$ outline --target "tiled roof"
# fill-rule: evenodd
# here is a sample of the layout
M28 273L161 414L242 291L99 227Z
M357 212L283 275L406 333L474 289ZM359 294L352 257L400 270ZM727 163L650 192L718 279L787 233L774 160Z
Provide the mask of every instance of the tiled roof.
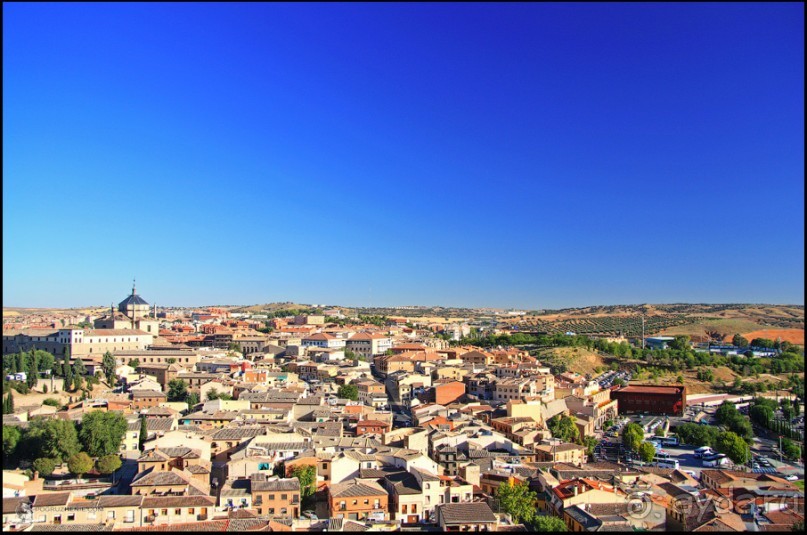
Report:
M390 474L384 477L392 486L398 495L422 494L422 490L415 476L407 472L398 472L400 473Z
M484 502L445 504L436 506L439 510L439 514L442 519L443 524L494 523L497 521L496 517L490 507Z
M147 431L168 431L172 428L175 421L171 418L147 418L146 421Z
M192 450L191 448L183 447L175 447L173 448L161 448L161 451L165 453L172 458L195 459L200 459L200 453L196 450Z
M70 497L70 492L65 492L63 493L54 493L40 494L36 495L33 503L33 507L54 506L63 506L67 504Z
M369 496L388 496L388 492L376 482L358 482L354 479L346 482L332 485L329 488L330 497L346 497Z
M167 397L167 395L163 392L152 390L132 390L131 394L132 394L133 398L146 397Z
M193 474L203 474L210 473L210 470L204 466L200 465L190 465L186 467L187 471Z
M181 485L185 485L189 483L175 471L171 471L169 472L156 472L146 473L138 479L130 483L131 487L148 486Z
M152 531L156 532L169 531L178 531L182 532L191 531L205 532L216 531L225 531L230 520L214 520L210 521L195 522L175 524L164 524L160 525L134 528L122 528L115 531Z
M144 497L142 503L141 508L161 508L184 507L211 507L215 505L215 498L208 496L167 496L163 497Z
M34 523L29 531L36 532L87 532L108 531L112 531L112 525L107 526L104 524L56 524Z
M251 482L252 490L253 492L258 491L300 491L300 481L296 478L283 478L285 479L270 480L266 481L254 480Z
M115 507L139 507L144 497L137 495L128 496L124 495L119 496L111 495L101 496L97 499L99 507L105 508L108 507L110 508Z
M259 436L264 434L264 429L260 427L237 427L235 428L229 427L216 430L211 437L214 440L237 440Z
M31 497L25 496L19 497L13 497L3 498L3 515L15 513L20 503L31 503Z

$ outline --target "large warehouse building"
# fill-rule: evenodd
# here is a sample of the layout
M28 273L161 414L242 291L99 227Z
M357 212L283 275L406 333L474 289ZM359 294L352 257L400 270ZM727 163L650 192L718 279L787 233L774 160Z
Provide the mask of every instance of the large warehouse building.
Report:
M643 413L676 416L683 416L686 406L686 387L682 385L668 386L644 385L630 385L611 392L611 398L617 400L619 414L636 413Z

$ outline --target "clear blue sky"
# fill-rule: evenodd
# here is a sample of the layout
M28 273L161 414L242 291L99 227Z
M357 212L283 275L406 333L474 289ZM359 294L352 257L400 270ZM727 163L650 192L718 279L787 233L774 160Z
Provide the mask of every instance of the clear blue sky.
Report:
M57 307L117 303L129 292L134 275L146 300L166 305L251 304L278 301L356 305L427 305L544 308L624 303L721 302L804 303L804 8L802 4L210 4L3 4L3 305Z

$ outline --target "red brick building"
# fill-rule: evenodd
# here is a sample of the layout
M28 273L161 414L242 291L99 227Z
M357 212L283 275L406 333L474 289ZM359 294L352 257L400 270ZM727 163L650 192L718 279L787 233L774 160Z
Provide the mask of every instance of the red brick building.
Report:
M683 416L686 405L686 387L682 385L665 386L647 385L631 385L611 391L611 398L617 400L619 414L636 413L659 414L677 416Z

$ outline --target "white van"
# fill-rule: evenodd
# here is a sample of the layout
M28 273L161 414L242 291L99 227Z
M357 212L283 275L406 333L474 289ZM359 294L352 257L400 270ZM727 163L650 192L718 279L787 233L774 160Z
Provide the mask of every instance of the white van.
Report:
M662 460L657 460L655 463L656 466L660 468L679 469L680 467L679 461L674 459L664 459Z
M714 454L714 452L709 446L705 446L703 447L697 448L695 451L695 458L699 458L707 456Z

